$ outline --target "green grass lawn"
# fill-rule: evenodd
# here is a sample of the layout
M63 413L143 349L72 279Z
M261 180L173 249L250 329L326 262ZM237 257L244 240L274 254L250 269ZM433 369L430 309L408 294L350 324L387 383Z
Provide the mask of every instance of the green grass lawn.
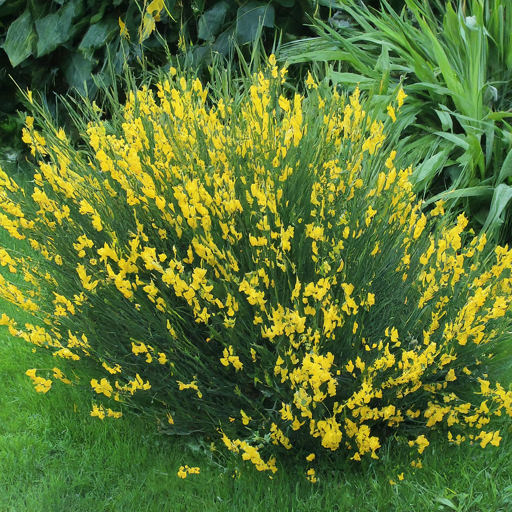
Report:
M24 373L29 368L53 368L53 357L43 352L32 354L32 347L2 332L0 340L0 385L3 391L0 397L0 512L115 511L237 511L241 510L316 511L440 511L444 510L475 511L512 511L512 436L505 425L502 431L503 439L499 448L489 447L482 451L479 445L447 446L445 442L431 438L431 444L422 456L423 469L410 467L411 451L407 444L393 443L382 447L379 461L370 460L356 463L339 459L318 461L315 465L319 481L312 485L291 461L270 478L223 450L210 451L211 440L187 437L175 438L159 435L155 425L128 413L118 420L107 418L103 421L90 416L90 397L77 389L57 384L45 395L35 393L30 380ZM177 470L184 464L201 467L201 474L188 476L185 481L177 477ZM397 478L404 472L403 482ZM398 483L391 486L390 478Z

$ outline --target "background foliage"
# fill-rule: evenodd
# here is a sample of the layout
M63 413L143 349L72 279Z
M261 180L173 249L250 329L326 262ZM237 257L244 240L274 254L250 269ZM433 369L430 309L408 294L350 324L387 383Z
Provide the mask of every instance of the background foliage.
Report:
M281 58L292 63L334 61L343 62L342 73L332 71L329 75L334 82L352 85L359 82L363 89L373 90L375 95L388 95L388 87L394 88L402 79L408 93L411 118L400 151L403 164L423 161L416 169L413 177L417 191L425 191L431 203L442 198L452 203L463 204L476 229L492 232L501 229L501 241L512 242L510 200L512 196L512 128L509 121L512 116L512 42L509 29L512 24L512 10L507 2L500 0L480 0L445 2L421 0L406 0L406 9L396 12L386 1L381 11L372 10L353 0L344 0L343 14L328 23L316 20L314 24L320 37L291 42L282 49Z
M17 88L35 90L43 95L51 111L57 116L54 94L72 94L76 91L93 99L97 92L97 80L110 86L113 74L120 73L126 63L135 73L140 69L143 52L146 65L153 67L166 67L188 46L188 63L211 63L213 53L226 57L233 51L233 41L242 47L258 38L262 40L269 51L275 43L275 36L287 42L310 33L306 16L327 16L336 5L335 0L304 0L246 1L224 0L212 1L198 0L187 1L165 0L148 1L118 0L58 0L49 2L37 0L1 0L0 5L0 69L0 87L3 101L0 107L0 160L5 168L16 169L26 161L19 140L21 125L16 112L25 108ZM120 36L120 21L125 24L125 37ZM58 115L66 117L66 112L62 111Z

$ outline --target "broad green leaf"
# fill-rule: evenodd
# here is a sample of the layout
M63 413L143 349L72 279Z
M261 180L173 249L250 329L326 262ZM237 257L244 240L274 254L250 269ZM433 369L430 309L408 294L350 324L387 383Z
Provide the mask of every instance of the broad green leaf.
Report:
M33 53L36 41L36 33L34 29L32 17L30 12L27 8L24 13L15 20L9 27L3 47L7 55L12 66L16 67Z
M326 62L334 60L345 60L346 57L350 57L350 55L343 51L338 49L333 50L317 50L309 52L303 52L299 53L295 56L289 56L285 59L289 64L293 64L305 62Z
M80 94L86 95L86 92L93 84L91 73L93 68L93 63L87 59L80 53L75 53L64 67L64 74L69 85L77 89Z
M425 20L421 17L417 17L418 21L429 39L429 41L435 53L436 59L447 85L449 89L459 97L463 96L464 90L442 45L439 40L437 35L435 35Z
M469 152L471 156L471 165L474 170L477 166L480 170L480 179L483 180L485 179L485 159L480 140L474 133L468 133L465 139L469 145Z
M97 23L103 18L108 2L104 1L101 5L98 12L91 17L89 23L92 25ZM97 8L97 6L95 10L96 12Z
M497 179L497 184L501 184L507 177L512 176L512 148L508 153L503 163Z
M366 77L362 75L351 73L345 73L330 71L327 76L336 84L338 83L355 84L359 84L372 85L376 82L374 79Z
M384 43L383 42L381 54L376 64L376 69L380 71L383 75L380 83L380 94L387 94L388 90L390 73L390 69L389 48L388 44Z
M327 7L337 9L343 9L343 5L341 5L341 2L337 0L318 0L318 4Z
M315 20L315 23L320 33L324 32L326 38L330 38L334 44L343 48L351 56L346 58L345 58L358 72L375 78L380 80L381 76L380 72L375 71L376 62L374 56L369 55L367 51L361 48L361 43L358 38L347 38L338 33L328 25L319 20Z
M485 154L485 166L489 168L493 154L495 135L496 132L494 123L485 129L485 147L486 145Z
M0 150L0 168L5 172L14 174L18 169L19 165L19 161L23 161L25 159L22 155L20 151L10 147L5 147Z
M442 124L442 127L444 131L452 130L453 128L453 122L450 113L443 110L435 110L435 111L439 118Z
M425 161L420 165L416 168L411 177L416 186L422 182L422 181L427 180L427 183L431 181L444 165L448 157L448 155L451 150L452 149L448 148L438 153L437 153Z
M236 37L239 44L243 44L251 42L255 40L260 24L264 27L273 28L275 15L274 8L271 4L266 4L255 1L250 1L239 8L237 12L236 31Z
M103 19L99 22L90 26L78 48L79 51L86 53L92 52L102 47L119 32L118 18L112 18Z
M451 90L443 86L436 84L425 82L413 84L407 86L408 90L417 92L424 93L426 89L442 96L450 96L452 97L457 96Z
M30 11L34 20L44 17L47 13L51 6L51 2L47 2L39 0L26 0L27 7Z
M494 194L495 188L490 186L478 186L464 189L460 189L448 191L441 193L425 201L424 205L427 205L437 201L440 199L447 200L459 199L465 197L490 197Z
M489 214L485 223L482 229L485 231L490 228L492 230L499 226L502 222L500 220L500 216L503 211L512 197L512 187L504 184L501 184L496 187L491 203Z
M276 0L276 2L284 7L285 7L289 8L294 6L296 2L296 0Z
M461 137L454 134L442 132L436 131L438 132L433 132L437 135L451 141L453 143L467 151L468 150L470 146L468 142L466 141L464 137Z
M458 507L455 506L452 501L446 498L442 497L437 497L436 500L438 502L446 506L447 506L453 510L458 510Z
M233 38L235 33L236 27L232 26L220 34L216 39L212 46L212 50L226 56L228 55L230 50L233 46Z
M490 113L486 116L487 118L495 121L498 120L498 121L503 120L503 119L508 117L512 117L512 112L494 112Z
M40 19L36 20L35 25L38 37L37 50L37 58L54 51L60 45L68 41L73 33L72 23L79 11L80 0L75 0L66 4L55 13L46 16Z
M229 4L222 0L215 4L212 8L206 11L200 18L198 22L198 38L206 41L212 39L219 34L223 26L226 15L229 9Z

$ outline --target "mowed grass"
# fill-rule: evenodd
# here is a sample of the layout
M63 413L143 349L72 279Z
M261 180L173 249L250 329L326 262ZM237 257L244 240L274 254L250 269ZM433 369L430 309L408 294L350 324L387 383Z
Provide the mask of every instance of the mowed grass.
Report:
M370 460L356 463L339 458L319 460L314 466L320 481L310 484L293 460L283 467L271 479L222 449L217 440L213 440L218 450L211 451L211 439L185 437L177 438L160 435L155 425L128 412L119 420L108 418L102 421L89 415L91 396L75 387L56 384L46 395L37 394L24 371L29 368L53 368L54 360L50 354L43 352L32 353L32 347L2 332L0 342L0 506L1 512L116 511L268 511L440 511L445 510L506 512L512 510L512 436L504 422L502 444L497 448L489 446L484 450L478 445L447 446L446 440L431 438L431 444L421 457L424 468L416 469L410 466L412 451L405 442L394 441L381 448L379 461ZM177 477L177 470L184 464L201 467L201 474L188 476L185 481ZM2 310L9 313L10 308L3 305Z

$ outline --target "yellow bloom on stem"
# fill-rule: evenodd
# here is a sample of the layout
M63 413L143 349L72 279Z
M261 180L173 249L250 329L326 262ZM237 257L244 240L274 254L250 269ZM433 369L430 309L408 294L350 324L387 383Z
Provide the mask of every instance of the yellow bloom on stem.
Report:
M90 414L91 416L100 418L102 421L105 417L105 413L102 405L100 405L99 409L98 407L95 403L93 406L93 409Z
M401 108L404 102L404 100L407 96L404 91L403 88L404 87L401 87L398 93L397 98L398 104L398 108Z
M390 105L389 104L387 108L388 114L391 118L393 122L393 124L396 120L396 118L395 109Z
M98 394L102 393L106 395L105 396L109 397L112 395L113 389L109 382L108 383L107 379L103 378L99 383L96 379L91 379L91 385Z
M418 445L418 453L422 454L426 447L430 444L428 440L426 439L424 435L420 435L415 441L409 441L409 446L412 447L416 444Z
M242 423L247 426L252 419L252 417L247 416L246 413L242 410L240 410L240 411L242 418Z
M448 382L455 381L457 378L455 374L455 372L453 368L449 370L445 378L446 381Z
M33 381L33 383L37 392L45 393L46 394L49 390L51 388L52 382L51 380L36 376L36 369L31 369L26 371L26 375L30 377Z

